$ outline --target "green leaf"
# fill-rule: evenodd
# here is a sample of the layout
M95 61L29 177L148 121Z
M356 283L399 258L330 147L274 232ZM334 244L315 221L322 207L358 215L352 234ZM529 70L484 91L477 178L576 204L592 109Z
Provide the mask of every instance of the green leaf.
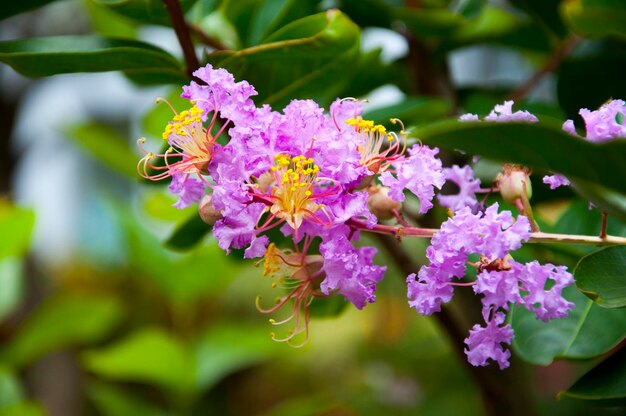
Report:
M88 385L87 394L90 400L94 403L100 414L104 416L136 415L149 416L165 416L166 412L147 400L143 399L133 392L100 382L95 382Z
M2 238L0 238L0 259L5 257L16 256L18 257L24 255L29 246L30 238L35 221L35 217L32 211L16 207L0 199L0 230L2 230Z
M115 130L104 124L96 122L89 122L82 124L73 126L67 129L67 135L71 139L87 152L109 167L123 174L132 178L137 178L137 165L139 158L136 154L136 152L128 143L128 139L122 136Z
M252 17L248 37L247 45L256 45L273 32L291 21L301 18L316 12L318 0L261 0L258 5Z
M192 248L202 241L207 234L211 231L212 227L203 221L195 211L190 217L177 226L175 230L165 243L168 248L176 250L187 250Z
M348 68L358 57L360 38L359 28L343 14L335 9L330 11L306 17L290 23L271 35L260 45L236 51L220 51L209 55L209 61L216 66L225 67L233 73L237 79L247 79L259 92L258 102L267 102L275 105L288 103L292 98L312 98L324 105L336 97L336 93L343 85Z
M436 9L414 8L404 7L406 8L394 8L394 17L406 24L407 28L420 37L444 37L449 36L462 26L466 21L464 17L446 9Z
M155 385L176 391L190 392L194 389L195 367L194 359L178 339L158 328L141 329L112 345L102 348L85 352L82 357L85 368L99 376L113 380L142 382Z
M480 13L487 3L487 0L461 0L458 5L457 9L460 14L466 18L470 19L475 17L480 14Z
M339 316L345 309L349 302L342 296L333 296L326 298L315 298L310 305L309 310L311 317L320 318L330 318Z
M80 294L74 293L56 296L47 301L28 317L13 339L0 351L0 357L3 361L19 367L26 365L50 352L77 345L82 345L99 341L109 334L119 323L123 316L123 309L119 300L108 296L84 293Z
M15 310L22 300L23 294L23 285L22 281L23 265L23 259L14 257L10 257L0 259L0 289L0 321L2 321Z
M554 320L546 323L536 319L535 314L521 307L513 308L510 318L511 324L515 332L513 345L517 353L525 360L534 364L543 365L548 365L556 358L581 359L587 359L595 357L607 352L621 342L626 335L626 309L607 309L599 307L592 301L579 292L575 287L571 286L563 290L563 296L576 305L566 318Z
M520 20L510 13L498 8L488 6L483 8L480 14L474 19L468 21L457 29L453 35L453 41L459 43L474 43L483 42L490 39L499 37L513 30L520 25Z
M607 0L570 0L562 3L561 8L561 12L563 19L572 31L582 35L591 37L616 36L626 39L626 5L623 1Z
M160 100L153 106L151 110L147 112L142 121L142 128L145 133L155 138L159 139L158 146L163 144L162 135L168 122L172 120L175 115L172 110L167 104L168 101L176 111L181 112L188 109L191 105L189 100L180 97L181 91L180 87L177 87L165 97L165 100ZM150 143L148 141L147 146L151 148Z
M551 32L560 37L566 36L567 31L559 15L559 4L563 2L560 0L511 0L512 4L527 12L532 17L534 21L539 23L543 26L544 30Z
M15 70L23 75L30 77L40 77L66 73L87 72L101 72L122 70L134 74L140 73L159 74L174 79L180 76L182 70L176 59L162 49L144 42L87 35L83 36L55 36L5 41L0 42L0 61L9 65Z
M0 414L2 410L7 407L20 402L24 399L24 393L19 381L15 374L10 370L4 367L0 367Z
M0 10L0 20L31 10L32 10L57 0L20 0L18 1L4 1Z
M94 31L102 36L107 36L129 38L136 38L137 32L137 25L135 22L128 18L112 11L109 7L104 6L96 1L86 0L86 6Z
M418 133L419 138L427 144L449 149L457 149L499 161L517 163L541 170L561 173L574 180L578 178L591 182L601 184L608 188L626 193L626 182L622 180L626 175L626 141L617 140L599 144L586 141L563 132L558 124L545 122L531 123L501 123L444 121L421 128Z
M616 246L602 249L583 258L578 264L574 272L576 280L576 286L586 295L592 299L600 306L607 308L619 308L626 307L626 247L622 246Z
M610 357L584 375L578 380L566 391L559 394L559 399L564 398L583 400L593 405L612 406L622 406L626 405L626 350L622 348Z
M214 327L209 328L198 340L195 344L195 355L197 362L197 384L201 390L209 389L226 376L236 371L261 363L275 354L278 350L278 344L272 341L268 334L269 330L260 326L236 322L228 323L224 322Z
M367 27L369 26L391 28L393 17L393 8L384 0L343 0L341 10L346 14L361 27Z
M142 22L163 25L171 25L167 10L162 0L89 0L100 6L106 7L122 15ZM182 10L186 11L194 4L196 0L179 0Z
M622 221L626 222L626 194L625 194L608 189L602 185L596 184L581 180L573 180L571 185L574 190L584 198L592 203L600 210L607 213L612 217L614 217Z
M440 98L428 97L408 97L399 103L374 110L368 111L366 105L364 116L365 118L373 120L377 123L381 124L385 124L389 123L390 119L395 118L402 120L404 124L422 123L448 115L451 109L448 101Z

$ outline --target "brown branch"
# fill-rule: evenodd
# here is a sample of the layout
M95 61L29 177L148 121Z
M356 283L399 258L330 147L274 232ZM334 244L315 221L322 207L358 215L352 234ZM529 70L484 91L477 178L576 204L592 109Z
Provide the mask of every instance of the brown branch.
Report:
M172 25L174 29L180 45L182 49L186 65L186 73L191 77L193 77L192 73L198 68L200 67L200 63L196 55L194 47L188 27L184 19L183 13L178 0L163 0L169 15Z
M548 58L545 64L537 71L525 82L513 91L507 98L507 100L517 101L525 96L532 91L543 78L548 74L556 71L560 66L562 62L572 51L576 45L580 42L582 38L573 35L560 44L552 53Z
M193 32L194 35L205 45L217 50L224 50L228 48L224 45L216 39L211 37L198 26L187 22L187 27L189 31Z

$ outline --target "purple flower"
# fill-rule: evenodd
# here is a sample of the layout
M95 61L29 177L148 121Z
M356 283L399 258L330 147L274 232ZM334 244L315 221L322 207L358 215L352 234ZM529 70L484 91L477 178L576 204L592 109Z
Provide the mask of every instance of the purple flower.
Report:
M459 117L459 121L465 122L480 121L478 116L477 114L467 113L468 114L464 114Z
M543 177L543 183L549 185L551 189L555 189L561 186L569 186L570 182L565 176L557 174L553 174L555 175L547 175Z
M522 284L522 289L528 293L522 299L522 304L529 310L535 312L537 318L545 322L552 319L567 317L569 310L573 309L574 304L568 301L562 297L562 290L573 283L574 279L565 266L555 266L551 264L540 265L537 261L533 261L524 265L515 264L515 270L517 268L518 278ZM552 280L555 283L547 290L548 280Z
M213 234L218 240L218 246L229 253L231 247L238 249L243 248L252 243L256 238L257 233L256 226L259 219L266 207L264 203L252 203L244 207L239 213L230 215L216 222L213 228ZM258 252L258 247L251 249L250 256Z
M425 213L433 206L431 201L434 196L434 187L440 189L445 181L440 160L434 156L439 153L439 149L421 145L414 145L408 150L410 156L399 160L392 165L395 167L395 177L388 171L383 172L380 176L380 180L383 185L390 187L389 196L393 199L399 202L404 201L405 197L403 191L407 189L417 196L420 201L420 208L419 213Z
M480 189L480 179L474 178L474 174L472 169L468 164L462 168L457 165L455 165L450 168L444 168L443 171L446 180L451 182L457 185L459 189L459 193L455 195L444 195L440 194L437 196L441 205L452 210L454 212L464 207L469 207L473 210L477 207L478 203L475 193Z
M622 100L612 100L605 104L595 111L591 111L585 108L580 109L579 113L585 122L586 131L586 135L585 139L592 142L603 142L617 138L626 138L626 125L624 125L624 118L626 115L626 103ZM563 125L563 130L574 136L579 137L576 131L573 120L567 120Z
M513 101L506 101L500 105L496 105L489 115L484 118L485 121L494 122L528 122L532 123L538 121L537 117L533 115L527 111L521 111L512 112Z
M376 253L376 249L372 247L366 247L354 248L345 235L340 233L324 241L319 248L324 260L323 267L326 277L321 284L320 288L322 292L329 295L336 291L361 310L367 303L375 302L375 295L376 285L383 277L386 267L377 266L373 264L373 258Z
M441 310L441 304L449 302L452 298L453 294L453 287L450 283L450 274L443 273L441 269L431 265L431 266L421 268L417 279L415 273L408 275L406 281L408 290L407 294L409 306L416 309L419 314L426 315L430 315ZM464 262L461 262L464 268Z
M174 174L172 178L171 182L168 188L170 192L179 196L178 201L172 205L180 210L187 207L193 203L198 202L204 194L204 184L200 181L190 177L186 174Z
M484 270L477 275L476 283L473 288L475 293L483 295L482 302L484 306L494 310L501 308L509 311L509 303L515 303L521 300L519 292L519 281L516 275L508 270L494 271Z
M487 321L486 327L482 327L476 323L470 331L470 336L464 341L468 348L465 352L470 363L475 366L486 366L490 359L496 361L501 369L507 368L509 364L510 351L504 349L501 344L510 345L514 334L509 324L501 326L504 323L505 317L504 313L499 312L494 314L493 319Z

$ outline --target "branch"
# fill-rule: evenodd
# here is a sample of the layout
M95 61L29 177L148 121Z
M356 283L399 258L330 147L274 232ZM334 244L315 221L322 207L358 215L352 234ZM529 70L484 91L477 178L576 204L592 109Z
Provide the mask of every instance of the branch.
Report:
M576 235L536 232L530 234L529 243L552 243L581 244L601 246L608 245L626 245L626 237L620 237L607 235L603 237L596 236ZM370 228L364 221L353 219L347 220L347 225L359 230L374 233L391 235L398 238L407 237L412 237L431 238L439 229L384 225L377 224Z
M203 44L217 50L223 50L227 49L222 43L215 39L211 37L198 26L190 23L188 23L187 26L188 30L192 32Z
M191 77L193 77L192 73L198 68L200 67L200 63L196 55L194 47L188 27L184 19L183 13L178 0L163 0L169 15L172 25L174 29L180 45L182 49L186 65L186 73Z

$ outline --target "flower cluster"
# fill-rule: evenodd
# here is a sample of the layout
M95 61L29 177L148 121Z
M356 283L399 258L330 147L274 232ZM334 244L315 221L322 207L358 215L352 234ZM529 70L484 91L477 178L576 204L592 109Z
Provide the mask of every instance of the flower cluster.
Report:
M565 268L535 263L517 264L509 254L529 239L531 222L522 214L515 219L510 211L499 212L497 203L485 209L475 195L485 191L469 166L443 168L436 149L420 144L408 145L408 138L401 120L390 119L397 131L363 117L363 104L355 99L337 99L327 113L312 100L294 100L279 112L267 105L257 106L252 99L257 91L245 81L236 82L229 72L208 65L193 72L197 80L184 87L182 97L190 101L190 109L175 114L163 132L164 152L154 153L143 149L143 138L139 144L145 155L137 165L141 176L153 180L171 179L169 190L178 196L175 206L182 209L198 201L200 218L213 226L213 233L223 251L242 250L244 258L260 258L257 263L281 293L271 307L263 307L263 299L257 298L257 307L261 312L284 315L269 321L274 325L291 324L286 335L271 333L274 339L292 344L308 339L309 305L317 298L340 295L359 309L374 301L376 288L387 268L374 264L376 248L355 245L362 231L392 232L409 226L402 214L402 204L410 192L419 202L420 215L432 209L435 193L447 180L460 187L457 195L438 195L439 204L449 209L450 217L433 236L427 252L428 264L407 278L409 304L423 314L433 314L452 298L455 285L473 286L474 292L482 297L485 326L475 325L466 341L469 361L475 365L485 365L490 358L506 368L510 353L502 347L514 336L504 314L514 302L527 308L543 321L564 316L572 305L561 297L561 290L573 280ZM512 112L512 102L504 102L483 120L536 122L534 115L523 111ZM477 268L476 280L464 281L467 265ZM378 223L395 219L400 227ZM479 120L476 115L467 115L461 120ZM480 255L478 262L470 262L471 255Z

